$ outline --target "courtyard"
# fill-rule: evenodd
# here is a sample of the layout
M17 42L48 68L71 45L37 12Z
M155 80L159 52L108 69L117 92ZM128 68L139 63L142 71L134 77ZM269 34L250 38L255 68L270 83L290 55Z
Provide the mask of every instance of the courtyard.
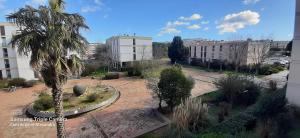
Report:
M155 100L153 100L151 93L146 87L146 80L142 79L125 77L115 80L101 80L84 78L77 80L69 80L67 84L63 87L68 88L78 84L91 86L101 84L113 86L121 93L120 98L113 104L102 110L96 110L79 116L66 121L66 130L68 138L69 137L134 137L153 130L168 124L168 120L152 109L157 107ZM26 119L28 119L24 113L23 109L37 98L39 92L46 88L43 83L30 88L23 88L11 93L4 91L0 91L0 105L1 111L5 111L0 114L1 127L0 130L0 137L20 137L24 138L31 137L40 137L42 136L46 138L55 137L56 133L55 122L31 121ZM195 80L195 85L192 91L192 96L197 96L216 90L215 86L212 83L214 79L223 76L223 74L206 72L191 68L184 68L183 71L188 76L192 76ZM23 126L15 126L19 124L26 124Z

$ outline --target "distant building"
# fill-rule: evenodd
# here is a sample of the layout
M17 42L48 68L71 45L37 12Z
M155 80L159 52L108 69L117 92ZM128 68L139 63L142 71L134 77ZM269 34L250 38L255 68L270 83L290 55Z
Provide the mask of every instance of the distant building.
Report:
M106 40L106 43L109 48L110 52L111 59L112 59L114 63L114 67L119 67L126 66L129 62L136 61L147 60L151 60L153 59L152 52L152 39L151 37L131 36L114 36Z
M287 98L289 102L290 103L295 105L300 106L300 1L298 0L296 0L296 11L294 35L293 43L292 56L291 55L292 60L290 66L290 70L288 83L287 88Z
M189 56L191 60L201 60L202 62L206 62L219 61L229 63L240 62L237 64L242 65L247 65L257 63L258 59L260 55L257 53L262 53L262 51L267 52L269 51L270 43L270 41L253 41L249 39L250 40L244 41L222 41L200 40L194 41L188 40L190 41L184 41L184 45L190 49L190 56Z
M285 50L287 46L290 41L270 41L270 49L276 49L284 51Z
M94 60L95 58L95 56L97 48L98 47L105 46L103 44L99 43L89 43L89 44L86 49L86 53L84 59L87 60Z
M23 78L27 80L37 79L37 75L30 66L29 64L30 60L30 57L19 55L17 51L17 47L10 44L11 38L12 40L13 35L17 34L19 29L16 24L8 23L0 23L0 38L1 36L0 42L1 46L0 53L0 79L8 78Z

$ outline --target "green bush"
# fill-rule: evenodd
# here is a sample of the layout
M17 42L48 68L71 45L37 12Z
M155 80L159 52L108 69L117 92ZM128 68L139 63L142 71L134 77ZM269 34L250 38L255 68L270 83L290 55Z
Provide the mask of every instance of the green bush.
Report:
M129 77L136 76L141 76L142 74L142 70L138 68L130 67L131 68L127 68L127 72Z
M191 92L191 88L192 89L194 84L193 81L192 81L186 77L184 75L181 69L176 67L173 67L165 69L161 72L160 80L158 84L158 87L161 92L162 99L166 102L168 106L172 109L177 105L180 104L183 99L185 99L190 96Z
M38 81L36 80L30 80L25 82L25 86L23 86L27 88L32 87L38 83Z
M245 86L246 84L244 92L242 92L238 93L237 97L234 102L235 104L248 106L254 104L257 100L261 92L261 88L260 86L256 84L252 81L247 80Z
M8 81L4 79L2 80L0 80L0 88L7 88L8 86Z
M258 75L268 75L280 72L281 71L286 70L284 69L286 68L281 65L275 64L273 65L265 65L260 68L258 73L260 74Z
M76 96L80 96L81 95L86 91L86 87L85 86L75 85L73 88L73 92Z
M246 77L240 75L234 74L228 74L228 75L216 81L215 84L224 95L224 96L225 101L235 104L242 105L250 105L256 102L257 99L260 93L260 90L261 88L251 80L250 80Z
M257 110L255 114L257 116L262 119L266 119L271 118L282 112L286 111L286 102L287 104L285 88L272 92L267 92L258 100L257 105Z
M92 93L88 95L86 101L87 102L92 102L96 101L99 97L99 94L95 93Z
M105 75L104 79L109 80L114 79L118 79L119 77L119 73L109 73Z
M36 110L41 111L45 111L51 108L52 106L53 108L53 102L52 97L48 94L44 92L40 94L38 98L34 103L33 108Z
M9 80L8 85L9 86L24 87L26 86L26 80L23 78L16 78Z

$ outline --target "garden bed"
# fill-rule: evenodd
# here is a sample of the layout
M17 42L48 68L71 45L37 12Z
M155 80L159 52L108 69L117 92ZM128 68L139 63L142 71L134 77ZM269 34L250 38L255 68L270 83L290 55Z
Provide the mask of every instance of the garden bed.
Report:
M68 118L76 116L96 109L103 108L107 107L113 103L118 99L120 95L119 91L114 88L115 87L100 85L102 86L96 86L87 88L86 93L78 97L76 97L72 96L72 89L68 88L64 90L64 95L65 97L63 102L64 110L64 116ZM54 110L54 108L52 107L45 110L37 109L35 105L37 103L33 103L28 106L26 110L27 114L31 117L51 118L55 117ZM90 98L93 93L97 94L97 98L96 98L91 101ZM50 93L50 91L46 91L46 93ZM67 99L70 98L69 100Z

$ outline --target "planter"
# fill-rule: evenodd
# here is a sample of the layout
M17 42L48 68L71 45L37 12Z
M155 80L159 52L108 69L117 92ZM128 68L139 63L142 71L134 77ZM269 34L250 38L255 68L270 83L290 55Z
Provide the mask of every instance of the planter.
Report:
M116 101L117 101L120 96L120 92L116 89L114 87L108 86L114 89L113 96L106 100L100 103L95 104L87 106L83 108L79 108L68 110L64 112L64 116L67 118L71 118L79 115L82 114L89 112L93 110L100 109L102 109L110 105ZM33 108L33 104L35 103L33 103L28 106L27 105L26 113L29 117L46 118L55 118L55 114L54 112L42 111L38 111Z

